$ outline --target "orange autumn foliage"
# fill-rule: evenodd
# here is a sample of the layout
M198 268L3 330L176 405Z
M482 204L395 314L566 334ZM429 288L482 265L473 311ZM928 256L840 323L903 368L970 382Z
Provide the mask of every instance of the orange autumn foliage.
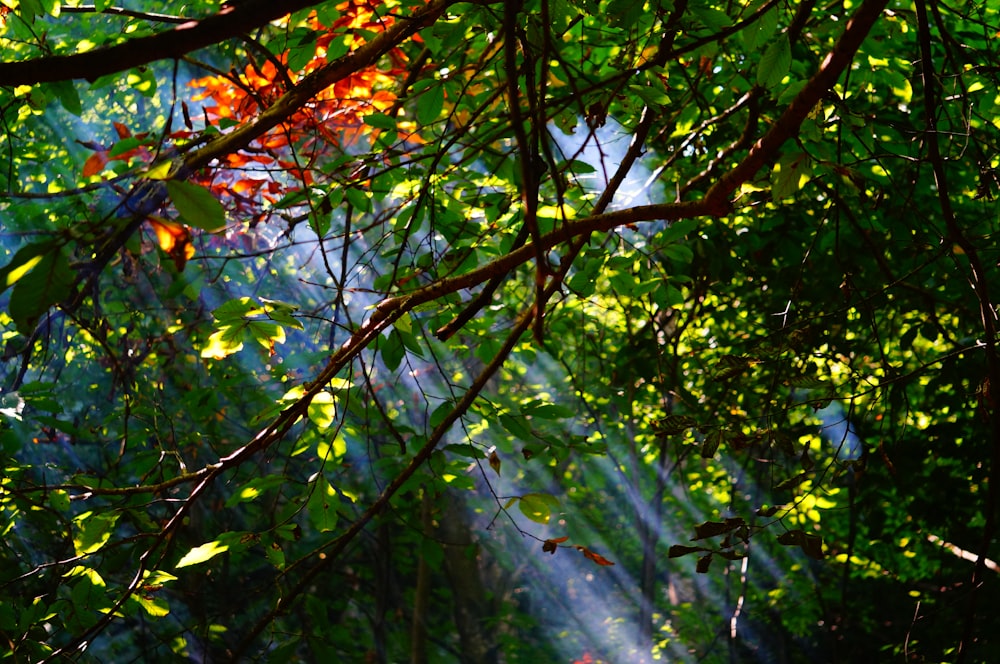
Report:
M314 43L315 54L298 72L287 69L288 53L282 54L261 63L248 63L239 77L211 76L193 80L190 86L203 89L192 100L213 102L203 107L210 120L249 121L283 95L290 85L327 64L328 49L335 38L341 40L350 53L365 42L358 32L382 32L396 20L390 15L376 15L372 4L363 0L353 0L338 5L341 16L329 26L322 25L314 12L308 20L308 26L319 34ZM334 145L347 146L372 129L361 121L365 115L390 109L397 100L392 90L407 61L401 49L394 49L389 55L393 67L385 71L372 66L357 71L319 93L312 103L295 112L278 128L255 142L254 147L271 152L305 140L307 148L320 137ZM232 156L230 166L239 167L255 157L239 154Z
M197 180L230 204L235 216L259 221L265 217L261 203L274 203L299 187L289 183L290 177L303 188L314 184L316 165L323 156L352 145L366 135L376 136L379 130L363 122L366 115L390 110L398 101L393 89L404 74L407 58L398 47L388 53L389 68L366 67L338 81L318 94L312 101L292 114L281 124L243 149L223 157L221 167L200 175ZM296 48L314 48L313 55L295 72L288 67L289 53L280 54L260 62L248 62L239 74L209 76L191 81L190 86L202 89L191 100L207 102L201 107L207 120L215 124L250 122L289 90L290 86L328 63L329 50L335 47L338 53L351 52L365 43L364 34L381 32L394 24L395 18L378 3L367 0L350 0L337 6L339 16L329 25L322 24L314 11L307 20L307 27L318 35L310 45ZM279 168L289 178L276 179L270 172Z
M158 245L173 261L178 272L183 271L187 261L191 259L195 252L190 231L187 226L158 217L149 217L148 221L156 236Z

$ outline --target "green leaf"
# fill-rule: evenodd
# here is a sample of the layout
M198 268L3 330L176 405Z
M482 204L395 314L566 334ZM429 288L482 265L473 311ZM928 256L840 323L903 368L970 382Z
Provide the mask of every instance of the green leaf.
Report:
M386 367L390 371L395 371L399 366L405 354L405 349L402 341L400 332L395 329L391 329L387 336L382 338L379 344L379 349L382 360Z
M716 429L706 434L700 450L700 456L707 459L713 458L718 450L725 437L725 432L721 429Z
M702 222L698 219L682 219L672 222L665 229L656 235L656 244L667 244L680 240L699 227Z
M518 504L519 508L523 515L535 522L542 524L547 524L551 517L552 510L559 507L559 500L550 494L538 493L530 493L521 496Z
M182 568L203 563L220 554L225 552L229 549L229 545L221 544L218 540L214 540L193 548L187 552L175 566L175 568Z
M107 608L109 601L106 584L98 572L93 569L82 569L78 568L70 574L78 580L71 586L70 601L74 609L85 623L93 621L89 616L83 617L84 615Z
M746 357L748 356L725 355L718 360L712 373L712 380L721 380L728 379L743 373L748 369L759 362L756 358Z
M666 106L670 104L670 97L664 92L657 88L638 85L630 85L627 89L641 99L647 104L654 107L661 106Z
M530 425L522 414L502 413L498 417L501 426L517 438L524 441L529 441L534 439Z
M486 454L483 450L476 446L471 444L449 444L443 448L445 452L450 452L459 456L475 459L486 459Z
M329 428L336 420L336 401L333 394L325 390L317 393L309 404L307 410L308 418L321 430Z
M58 489L53 491L49 495L49 504L54 510L62 512L70 510L70 499L69 494L66 490Z
M751 51L755 50L760 46L767 43L774 35L778 26L778 12L774 7L767 11L756 21L752 24L748 26L742 31L745 45L747 49ZM761 3L756 3L753 7L754 11L758 10Z
M80 531L74 538L73 542L76 555L80 556L93 553L101 549L109 540L119 517L119 513L96 513L91 510L76 517L73 521Z
M567 407L555 404L540 404L535 406L527 406L522 408L523 414L530 417L536 417L541 419L556 420L569 418L574 415L574 411Z
M108 157L116 157L124 154L142 145L142 140L136 137L132 136L121 139L116 142L108 152Z
M446 420L453 410L455 406L453 402L449 401L445 401L439 405L432 411L428 420L428 426L435 430L440 424Z
M270 544L264 546L264 551L268 561L278 569L282 571L285 567L285 555L280 545L276 542L271 542Z
M18 250L8 264L0 269L0 293L16 283L40 263L46 254L56 250L56 245L50 242L28 244Z
M189 225L208 231L215 231L225 226L225 212L223 206L208 189L192 183L174 180L166 180L166 185L168 193L178 212Z
M288 478L280 474L275 474L251 479L247 482L227 499L225 506L230 508L240 503L253 501L266 491L279 487L288 482Z
M829 383L820 377L809 374L801 374L790 377L786 382L788 386L800 389L816 389L830 386Z
M334 530L338 521L337 503L338 499L336 492L322 473L318 473L312 482L312 490L309 496L307 505L310 524L319 532L328 532Z
M444 87L440 81L433 81L422 90L417 98L417 123L423 126L431 124L441 115L441 111L444 107Z
M786 198L791 196L800 190L802 184L807 181L812 172L811 161L806 153L794 152L783 155L771 175L772 198L776 200Z
M777 491L794 488L794 487L798 486L808 479L809 473L804 471L782 481L775 485L774 490Z
M309 62L316 56L317 50L317 31L305 29L302 30L296 45L288 50L287 55L287 65L290 71L295 72L302 71Z
M71 295L75 272L70 268L62 248L55 248L40 257L32 257L22 267L34 264L30 271L17 279L10 297L9 312L19 331L26 334L30 333L36 322L50 307L63 301ZM22 273L16 269L7 276L7 282Z
M688 9L706 28L713 32L717 32L730 25L731 21L730 17L724 11L711 7L706 4L697 3L693 3Z
M355 187L349 187L344 189L344 194L350 205L360 212L368 212L371 207L371 200L365 192Z
M30 23L32 18L36 16L41 15L44 11L41 0L20 0L19 4L21 18L26 20Z
M389 131L396 131L397 127L397 123L395 119L380 113L371 113L363 117L363 122L368 125L381 129Z
M263 311L258 304L248 297L242 297L227 301L218 307L213 312L213 317L221 322L238 322L245 318L262 312Z
M247 323L246 328L250 334L262 347L273 351L274 344L279 343L284 343L286 338L284 328L272 322L264 321L251 321Z
M79 117L83 110L79 95L72 81L67 80L50 83L48 85L51 90L60 101L64 109L70 113Z
M133 596L147 615L153 618L161 618L169 615L169 606L167 602L164 598L157 596L145 596L140 594Z
M209 336L208 343L201 348L200 353L201 358L222 359L242 350L244 346L243 341L246 323L231 325L223 325Z
M654 423L654 431L659 435L673 435L681 433L689 429L697 427L697 421L688 416L674 415L670 415L659 420Z
M791 62L791 51L787 35L781 35L766 48L758 66L757 73L757 84L772 90L780 83L788 72Z

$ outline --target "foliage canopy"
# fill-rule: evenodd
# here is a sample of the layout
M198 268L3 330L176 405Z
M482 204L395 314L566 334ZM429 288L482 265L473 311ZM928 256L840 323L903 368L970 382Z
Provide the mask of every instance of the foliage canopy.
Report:
M996 649L1000 435L995 196L1000 186L1000 8L989 2L851 0L532 0L162 1L152 10L54 0L2 0L0 83L2 178L0 438L0 647L10 661L656 661L983 661Z

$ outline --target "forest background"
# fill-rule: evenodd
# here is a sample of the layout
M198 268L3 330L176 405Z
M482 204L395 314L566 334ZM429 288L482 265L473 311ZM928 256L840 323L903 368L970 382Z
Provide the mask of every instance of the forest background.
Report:
M0 1L0 330L0 651L7 661L638 662L988 661L998 647L997 520L1000 461L997 234L1000 151L1000 7L992 2L805 0L439 0L75 2Z

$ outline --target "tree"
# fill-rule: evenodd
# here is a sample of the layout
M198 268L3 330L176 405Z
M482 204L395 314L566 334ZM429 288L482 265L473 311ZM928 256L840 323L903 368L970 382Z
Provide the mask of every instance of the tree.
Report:
M987 3L899 2L527 1L164 2L149 12L114 5L4 0L0 97L4 132L3 359L0 630L13 661L445 661L851 661L875 657L982 662L995 647L997 475L1000 467L994 230L998 159L997 10Z

